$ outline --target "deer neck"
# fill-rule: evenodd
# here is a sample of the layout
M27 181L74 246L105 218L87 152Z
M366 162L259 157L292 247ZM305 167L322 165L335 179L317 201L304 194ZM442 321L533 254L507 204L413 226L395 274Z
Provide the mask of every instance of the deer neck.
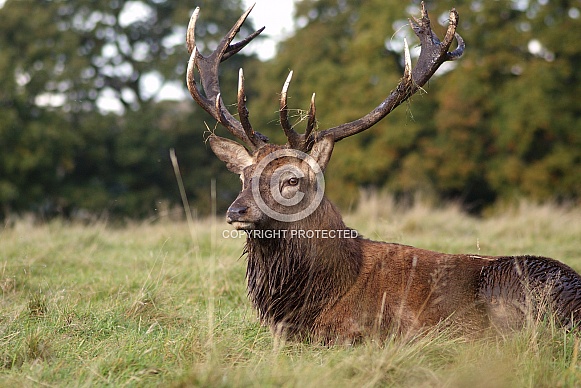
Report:
M346 227L338 211L332 203L324 199L317 210L303 221L286 225L285 229L270 230L270 235L264 231L248 237L245 250L248 256L247 276L249 297L257 309L262 322L292 335L309 329L324 307L340 298L354 283L360 271L362 260L360 241L355 232Z

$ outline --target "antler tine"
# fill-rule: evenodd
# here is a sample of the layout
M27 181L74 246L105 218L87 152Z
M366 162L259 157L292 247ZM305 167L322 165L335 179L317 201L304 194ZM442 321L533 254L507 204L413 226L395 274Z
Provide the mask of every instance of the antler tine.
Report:
M431 29L429 17L424 2L421 3L421 19L410 19L410 25L420 40L421 50L416 66L412 69L407 42L404 43L405 49L404 55L405 61L404 76L396 87L385 100L369 113L361 118L348 123L319 132L317 138L330 136L337 141L361 132L374 125L386 116L394 109L420 89L432 76L442 63L460 58L464 54L465 45L463 40L456 32L459 20L459 16L455 9L450 10L449 25L442 43ZM454 51L448 52L450 45L455 37L459 45Z
M197 49L195 46L192 49L190 57L187 68L186 77L187 86L190 93L194 100L205 110L214 116L211 105L210 100L208 99L200 93L198 86L195 80L194 72L195 68L195 61L197 54L198 56Z
M457 42L457 47L454 51L450 52L447 53L448 58L451 62L452 61L459 59L463 54L465 49L465 43L463 39L458 33L454 33L454 36Z
M292 127L288 119L288 111L287 98L288 90L293 73L293 71L290 71L288 76L283 85L281 93L280 102L280 122L284 132L288 140L290 147L295 149L299 149L301 145L301 141L300 136Z
M305 143L312 143L313 138L312 137L312 133L315 127L316 123L316 112L315 97L315 93L313 93L311 99L310 108L309 108L307 125L304 136ZM305 148L309 149L312 144L305 144Z
M265 27L262 27L256 31L251 34L247 37L241 41L232 45L229 45L224 54L222 58L222 62L226 60L240 51L252 40L259 35L264 31Z
M246 99L244 83L244 77L242 67L239 71L239 78L237 100L237 109L241 124L247 137L251 142L254 147L259 148L265 143L258 137L257 137L253 129L249 120L249 114L248 110L246 106Z
M230 44L253 8L254 4L242 15L220 42L215 51L205 58L197 49L195 43L195 28L199 13L199 8L196 8L191 17L186 35L186 44L190 57L187 69L187 85L191 95L196 102L234 135L253 149L269 141L265 136L257 132L253 131L248 120L248 114L245 104L244 88L242 84L242 95L239 94L238 112L244 122L239 122L225 107L221 100L221 96L218 73L219 64L238 52L263 31L264 27L256 31L241 41L233 45ZM205 96L202 94L195 80L194 71L197 67ZM240 103L241 96L243 101Z
M256 4L254 3L243 13L234 25L230 30L223 38L218 45L216 49L212 54L220 57L221 61L223 61L227 59L239 51L264 30L264 27L256 31L252 34L238 43L234 45L230 44L238 33L241 27ZM227 56L226 53L230 53Z
M281 92L280 103L280 122L288 141L288 143L291 148L307 152L311 149L315 139L313 136L313 130L316 124L315 94L313 93L308 114L308 120L306 129L304 134L300 134L296 132L290 123L288 117L288 105L287 101L288 95L288 90L293 73L293 71L290 71L284 84Z
M456 34L456 28L458 21L458 16L457 11L453 7L449 13L449 17L450 21L444 38L443 45L448 48L451 44ZM429 19L426 11L425 17ZM422 3L424 10L426 6Z
M404 37L404 74L403 79L406 80L406 83L410 83L413 81L412 78L412 70L411 57L408 44L406 39Z
M196 48L195 39L195 26L199 15L200 9L199 7L196 7L190 19L186 35L186 43L187 49L189 54L192 54L192 51Z

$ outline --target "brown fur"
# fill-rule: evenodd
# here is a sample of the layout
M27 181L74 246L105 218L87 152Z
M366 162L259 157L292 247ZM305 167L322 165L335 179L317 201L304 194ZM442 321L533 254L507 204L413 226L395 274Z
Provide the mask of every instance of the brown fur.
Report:
M268 193L268 183L278 167L293 163L305 172L299 187L305 194L305 201L311 200L316 186L314 177L305 164L288 158L277 159L259 177L254 176L256 166L265 156L284 147L267 144L252 155L239 156L244 152L229 143L235 149L226 151L212 142L214 150L222 160L227 159L231 169L243 176L243 189L228 211L230 223L252 222L243 226L253 232L264 230L287 230L286 234L268 238L250 235L246 244L248 293L262 323L269 326L275 334L298 340L307 339L325 343L353 343L363 338L383 339L390 333L413 333L442 323L461 332L476 332L490 327L511 328L520 326L528 316L546 311L555 313L558 321L566 325L573 325L581 322L581 277L569 267L552 259L536 257L493 257L445 254L398 244L371 241L362 237L309 238L291 237L289 230L348 230L335 206L325 198L314 213L304 219L290 223L273 220L263 213L256 204L250 189L251 179L260 179L260 193ZM311 153L324 168L333 149L322 144ZM245 210L241 213L231 213L242 206ZM282 211L272 200L268 205ZM281 192L285 193L284 182L280 182Z

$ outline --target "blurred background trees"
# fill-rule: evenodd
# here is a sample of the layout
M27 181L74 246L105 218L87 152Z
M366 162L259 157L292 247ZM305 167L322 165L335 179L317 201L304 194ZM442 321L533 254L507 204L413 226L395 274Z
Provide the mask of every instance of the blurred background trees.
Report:
M217 179L219 207L227 206L239 189L237 178L229 174L203 143L203 133L216 125L190 98L183 83L187 56L183 41L189 16L197 4L202 10L197 29L197 40L203 50L211 49L242 12L241 0L197 1L185 0L35 1L6 0L0 13L0 217L28 212L44 215L106 214L133 218L150 216L181 203L168 151L175 147L189 199L199 213L208 212L210 179ZM468 44L464 58L441 71L424 89L374 128L339 143L327 173L328 196L345 206L355 202L361 187L385 189L404 197L421 191L441 200L460 200L470 211L479 211L498 200L507 201L524 196L534 200L580 201L581 193L581 66L581 1L536 0L468 1L427 1L434 29L442 35L451 6L460 13L460 32ZM240 54L223 63L222 83L226 101L235 101L237 68L245 68L251 117L255 127L278 143L283 141L276 111L279 92L290 68L295 72L289 95L299 130L312 93L316 91L319 129L356 119L374 108L395 86L402 73L404 36L413 48L417 43L405 18L419 14L419 1L371 0L303 0L296 3L296 33L281 44L277 57L265 62ZM247 20L241 37L254 28Z
M193 7L190 1L120 1L48 1L28 2L9 0L0 9L0 181L0 217L13 213L32 212L47 216L58 214L68 216L77 212L135 217L147 216L180 200L176 182L167 151L174 147L181 162L188 192L201 207L209 208L207 189L212 176L228 183L229 177L210 153L202 140L206 122L213 127L212 119L185 97L183 82L188 56L184 46L185 32ZM242 8L239 1L227 0L200 2L204 10L199 25L198 40L201 50L213 47L239 16ZM238 56L225 64L225 78L235 82L237 69L244 64L245 56Z

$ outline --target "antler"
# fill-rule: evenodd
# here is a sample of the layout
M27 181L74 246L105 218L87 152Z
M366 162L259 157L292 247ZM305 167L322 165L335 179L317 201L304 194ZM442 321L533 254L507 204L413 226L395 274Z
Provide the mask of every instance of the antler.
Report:
M316 119L315 94L312 95L310 107L308 114L307 126L304 134L300 134L295 131L288 120L288 110L287 99L288 89L293 73L291 70L283 86L280 101L280 121L283 129L288 140L289 146L292 148L305 151L310 150L315 140L312 134L312 132L316 124Z
M289 141L289 146L305 151L309 151L316 140L328 136L336 142L370 128L386 116L394 109L420 89L431 77L443 62L459 59L464 52L465 44L460 35L456 33L459 17L455 9L450 10L449 25L444 40L441 42L432 30L424 2L421 2L421 16L419 20L414 18L409 20L411 26L415 33L419 37L421 45L421 52L416 66L412 69L409 49L406 41L404 39L404 52L405 60L404 75L397 86L384 101L368 114L357 120L315 133L311 132L315 122L314 94L312 99L308 119L308 125L305 134L299 134L289 125L287 117L286 95L292 72L287 79L281 95L280 108L281 124ZM456 50L447 52L455 36L458 43Z
M421 7L421 16L419 20L414 18L409 20L411 26L421 43L421 52L415 68L412 69L408 46L405 41L405 64L404 75L397 86L384 101L372 111L361 118L317 133L317 138L331 136L335 142L363 131L373 126L387 115L395 108L410 97L428 81L442 63L460 58L464 52L465 44L460 35L456 33L459 17L455 9L451 10L449 16L449 25L444 40L440 41L431 28L430 21L423 1ZM447 52L455 36L459 46L452 52Z
M460 35L455 32L460 18L454 8L450 11L448 28L443 41L439 40L436 34L432 31L430 21L424 2L421 2L421 19L412 18L408 21L421 42L421 50L416 66L412 69L408 44L404 41L405 68L403 78L387 98L368 114L354 121L318 132L313 132L316 125L315 93L313 94L308 115L307 127L304 134L297 133L289 122L288 115L287 95L292 75L292 70L284 83L280 99L280 121L291 148L309 152L316 140L328 136L336 142L361 132L373 126L420 89L432 76L443 62L459 59L463 54L466 45ZM240 69L237 105L240 121L236 120L224 106L221 97L218 76L218 67L220 63L238 52L263 31L264 27L256 31L240 42L233 45L231 43L254 6L251 6L238 20L213 53L206 57L202 56L196 49L194 31L199 12L199 7L194 11L189 24L186 38L188 51L191 54L187 70L187 83L189 91L196 102L234 135L254 149L259 148L269 141L265 136L253 130L249 122L242 69ZM205 96L200 93L194 77L194 67L198 68ZM452 52L448 51L455 37L459 46Z
M253 149L258 148L268 141L265 136L253 130L249 121L244 86L244 79L242 70L240 68L237 104L237 108L240 121L236 120L224 106L221 96L218 73L219 64L237 53L264 30L264 26L233 46L231 43L254 6L254 4L244 13L221 41L215 51L205 58L197 49L195 43L195 27L200 9L196 8L191 17L188 27L186 38L187 49L190 54L187 70L187 86L194 100L206 111L229 130L232 134ZM194 73L194 68L198 69L205 96L201 93L195 80Z

